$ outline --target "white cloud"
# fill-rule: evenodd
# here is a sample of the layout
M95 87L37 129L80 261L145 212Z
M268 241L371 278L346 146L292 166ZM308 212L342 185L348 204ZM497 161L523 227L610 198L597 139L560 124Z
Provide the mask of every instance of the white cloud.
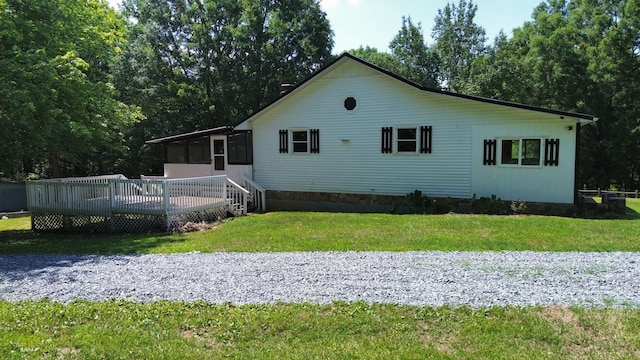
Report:
M362 3L362 0L347 0L349 7L356 7Z

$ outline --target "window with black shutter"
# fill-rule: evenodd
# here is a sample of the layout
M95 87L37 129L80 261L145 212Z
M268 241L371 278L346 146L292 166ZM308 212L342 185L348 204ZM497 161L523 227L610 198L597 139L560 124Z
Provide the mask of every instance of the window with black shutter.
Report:
M497 140L493 139L486 139L485 141L484 139L483 160L483 165L496 165L496 154Z
M559 166L559 139L545 139L545 159L544 166Z
M432 127L430 126L421 126L420 147L420 153L431 153L432 151L432 145L431 147L432 139Z
M280 130L279 133L279 152L282 153L288 153L288 130Z
M391 127L383 127L382 130L382 139L381 152L384 153L392 153L393 149L393 128Z

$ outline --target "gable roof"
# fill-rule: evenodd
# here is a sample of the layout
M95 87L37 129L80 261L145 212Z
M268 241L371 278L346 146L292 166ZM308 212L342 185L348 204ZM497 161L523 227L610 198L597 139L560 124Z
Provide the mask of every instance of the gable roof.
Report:
M337 58L308 77L293 87L290 91L264 106L256 112L238 124L238 126L252 120L253 118L282 101L302 87L316 78L323 73L345 61L352 60L404 83L421 91L455 97L475 101L509 107L534 111L556 115L563 117L577 118L582 122L589 123L597 121L599 119L592 115L571 112L545 108L524 104L483 97L452 92L443 90L428 88L420 85L391 72L350 54L345 52Z

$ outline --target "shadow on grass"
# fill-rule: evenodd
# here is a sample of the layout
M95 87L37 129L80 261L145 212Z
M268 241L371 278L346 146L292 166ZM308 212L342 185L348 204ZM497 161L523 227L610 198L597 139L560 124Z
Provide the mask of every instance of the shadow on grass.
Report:
M0 232L0 254L97 254L101 255L122 254L143 254L150 253L153 249L168 243L173 243L185 241L178 235L159 233L135 234L89 234L67 233L39 233L28 230L8 230Z

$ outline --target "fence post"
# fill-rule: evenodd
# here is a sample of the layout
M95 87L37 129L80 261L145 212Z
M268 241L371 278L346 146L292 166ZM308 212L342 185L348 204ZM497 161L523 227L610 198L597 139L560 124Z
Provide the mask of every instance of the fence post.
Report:
M597 196L600 197L601 197L601 190L599 187L597 190Z
M115 207L115 180L108 179L110 180L107 180L108 185L109 207L108 215L109 217L110 229L113 233L115 230L114 207Z
M639 196L640 191L638 190L636 190L635 193L635 197L636 199L640 197Z

